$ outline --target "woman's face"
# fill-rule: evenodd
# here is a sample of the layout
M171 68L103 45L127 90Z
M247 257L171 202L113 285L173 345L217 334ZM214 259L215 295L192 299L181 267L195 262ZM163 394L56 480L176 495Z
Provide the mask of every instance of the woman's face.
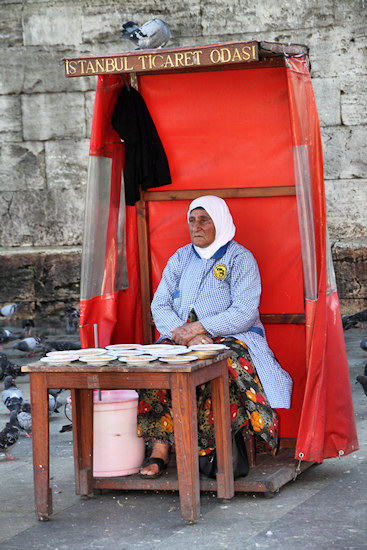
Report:
M191 211L189 217L188 223L191 240L193 245L203 248L208 247L215 239L215 235L216 233L214 224L210 216L203 208L198 208Z

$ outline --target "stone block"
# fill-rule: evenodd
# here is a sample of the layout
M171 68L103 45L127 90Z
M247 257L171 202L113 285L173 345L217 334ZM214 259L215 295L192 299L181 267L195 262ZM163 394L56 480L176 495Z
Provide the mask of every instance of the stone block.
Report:
M113 51L124 51L126 44L130 42L121 39L121 24L130 19L130 15L125 11L126 5L120 3L117 5L112 5L108 3L99 2L97 6L85 6L82 22L82 36L83 44L109 44L112 42L120 41L120 48ZM144 17L137 5L135 13L139 13L139 18ZM144 5L145 2L140 3Z
M338 78L313 78L312 83L320 122L320 126L332 126L341 124L340 103L340 86Z
M95 77L71 78L66 78L63 57L81 56L85 53L57 47L52 48L48 47L42 49L34 48L30 48L25 51L25 62L24 75L22 79L23 83L23 91L27 94L51 92L71 92L91 90L95 88ZM90 54L87 51L86 55Z
M48 3L41 4L25 3L23 9L23 33L25 46L77 45L82 44L82 27L81 22L83 15L83 8L81 3L73 2L68 2Z
M338 292L342 315L349 315L366 309L367 291L367 251L366 247L356 249L348 247L348 244L337 244L332 247L332 253Z
M30 190L38 190L46 187L45 170L44 144L40 142L14 142L12 143L6 143L0 146L0 202L2 199L3 192L8 192ZM1 223L4 224L4 218Z
M354 29L359 29L365 31L367 27L367 5L365 0L339 0L334 3L334 10L335 24L346 27L350 27Z
M0 43L8 47L19 46L23 44L22 21L22 7L23 2L16 2L6 3L2 2L1 8L0 35Z
M19 96L11 95L4 96L0 96L0 137L2 141L21 141L21 136L22 125L21 122L21 113L20 100Z
M325 190L327 213L327 223L331 240L349 240L367 237L367 180L354 180L327 180L325 183Z
M0 81L0 94L18 94L23 91L23 87L25 68L25 60L26 50L22 47L16 47L10 48L2 46L0 49L0 72L1 76Z
M0 271L0 304L3 305L14 302L25 301L29 303L33 303L35 299L34 276L35 252L31 253L32 260L28 257L29 255L21 253L5 252L1 248L0 253L0 261L2 267ZM29 309L32 311L32 307Z
M323 145L325 179L367 178L367 161L366 156L362 154L362 144L367 143L367 126L351 126L347 127L339 126L333 127L325 127L321 129Z
M82 138L86 137L85 111L84 108L84 93L75 93L35 94L22 96L23 135L25 140L47 140L61 138L65 139L75 137Z
M336 76L348 78L353 75L366 74L366 59L367 37L365 32L358 34L355 29L351 27L336 26L325 29L316 29L311 33L307 34L305 38L310 48L310 55L312 63L312 72L313 76L326 77Z
M49 141L45 143L47 185L49 189L59 189L59 191L66 189L85 187L87 180L87 170L89 154L89 139L81 140L63 140Z
M83 186L75 189L61 189L6 192L0 194L0 217L4 222L0 228L0 242L9 247L20 246L58 246L81 245L82 240L85 200L85 190Z
M62 311L66 305L78 306L80 293L81 247L68 247L57 249L28 249L23 247L16 249L0 250L0 260L2 267L0 271L0 305L20 301L25 301L26 305L21 315L27 317L31 314L43 314L48 315Z
M215 0L202 4L202 18L203 36L239 33L263 33L271 30L300 28L305 29L332 25L334 21L332 0L303 2L299 1L291 2L275 2L268 0L261 2L254 2L237 0L233 2L224 2L220 0Z
M358 75L360 76L355 76L343 81L341 84L341 111L342 123L347 126L352 125L367 124L367 97L366 93L367 85L367 75Z

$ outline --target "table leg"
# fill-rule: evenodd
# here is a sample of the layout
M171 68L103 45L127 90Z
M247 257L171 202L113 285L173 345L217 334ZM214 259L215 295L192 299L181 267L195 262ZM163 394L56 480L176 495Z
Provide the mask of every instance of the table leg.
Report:
M211 381L212 404L213 410L217 460L217 497L229 499L234 496L234 485L233 468L232 449L229 392L228 375L226 371L226 375L221 376Z
M36 514L40 520L47 520L52 513L52 492L49 486L49 475L50 471L49 462L49 408L47 384L47 379L45 374L37 373L30 374L30 389L32 420L33 469L34 473L35 508Z
M198 459L198 442L197 419L196 388L190 381L190 377L185 373L172 373L171 378L172 408L175 439L175 443L181 514L182 519L194 522L199 519L200 511L200 485Z
M93 390L81 389L75 389L71 391L73 428L74 463L75 473L76 493L85 496L93 493Z

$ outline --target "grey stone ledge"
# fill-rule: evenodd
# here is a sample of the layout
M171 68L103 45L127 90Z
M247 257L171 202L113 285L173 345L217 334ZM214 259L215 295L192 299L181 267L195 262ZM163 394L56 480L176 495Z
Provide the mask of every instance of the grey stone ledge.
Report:
M37 247L26 246L24 247L0 247L0 256L6 256L20 254L41 254L45 255L56 254L80 254L82 251L82 246L71 246L55 247L51 246Z

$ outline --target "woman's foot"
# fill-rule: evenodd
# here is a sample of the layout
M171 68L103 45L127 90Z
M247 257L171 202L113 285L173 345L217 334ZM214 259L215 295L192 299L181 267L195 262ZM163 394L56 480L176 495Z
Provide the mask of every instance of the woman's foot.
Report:
M150 458L158 458L163 460L164 464L167 464L169 459L169 449L170 445L163 443L154 443L153 448ZM159 468L158 464L149 464L140 470L140 474L148 476L157 475L159 472Z

